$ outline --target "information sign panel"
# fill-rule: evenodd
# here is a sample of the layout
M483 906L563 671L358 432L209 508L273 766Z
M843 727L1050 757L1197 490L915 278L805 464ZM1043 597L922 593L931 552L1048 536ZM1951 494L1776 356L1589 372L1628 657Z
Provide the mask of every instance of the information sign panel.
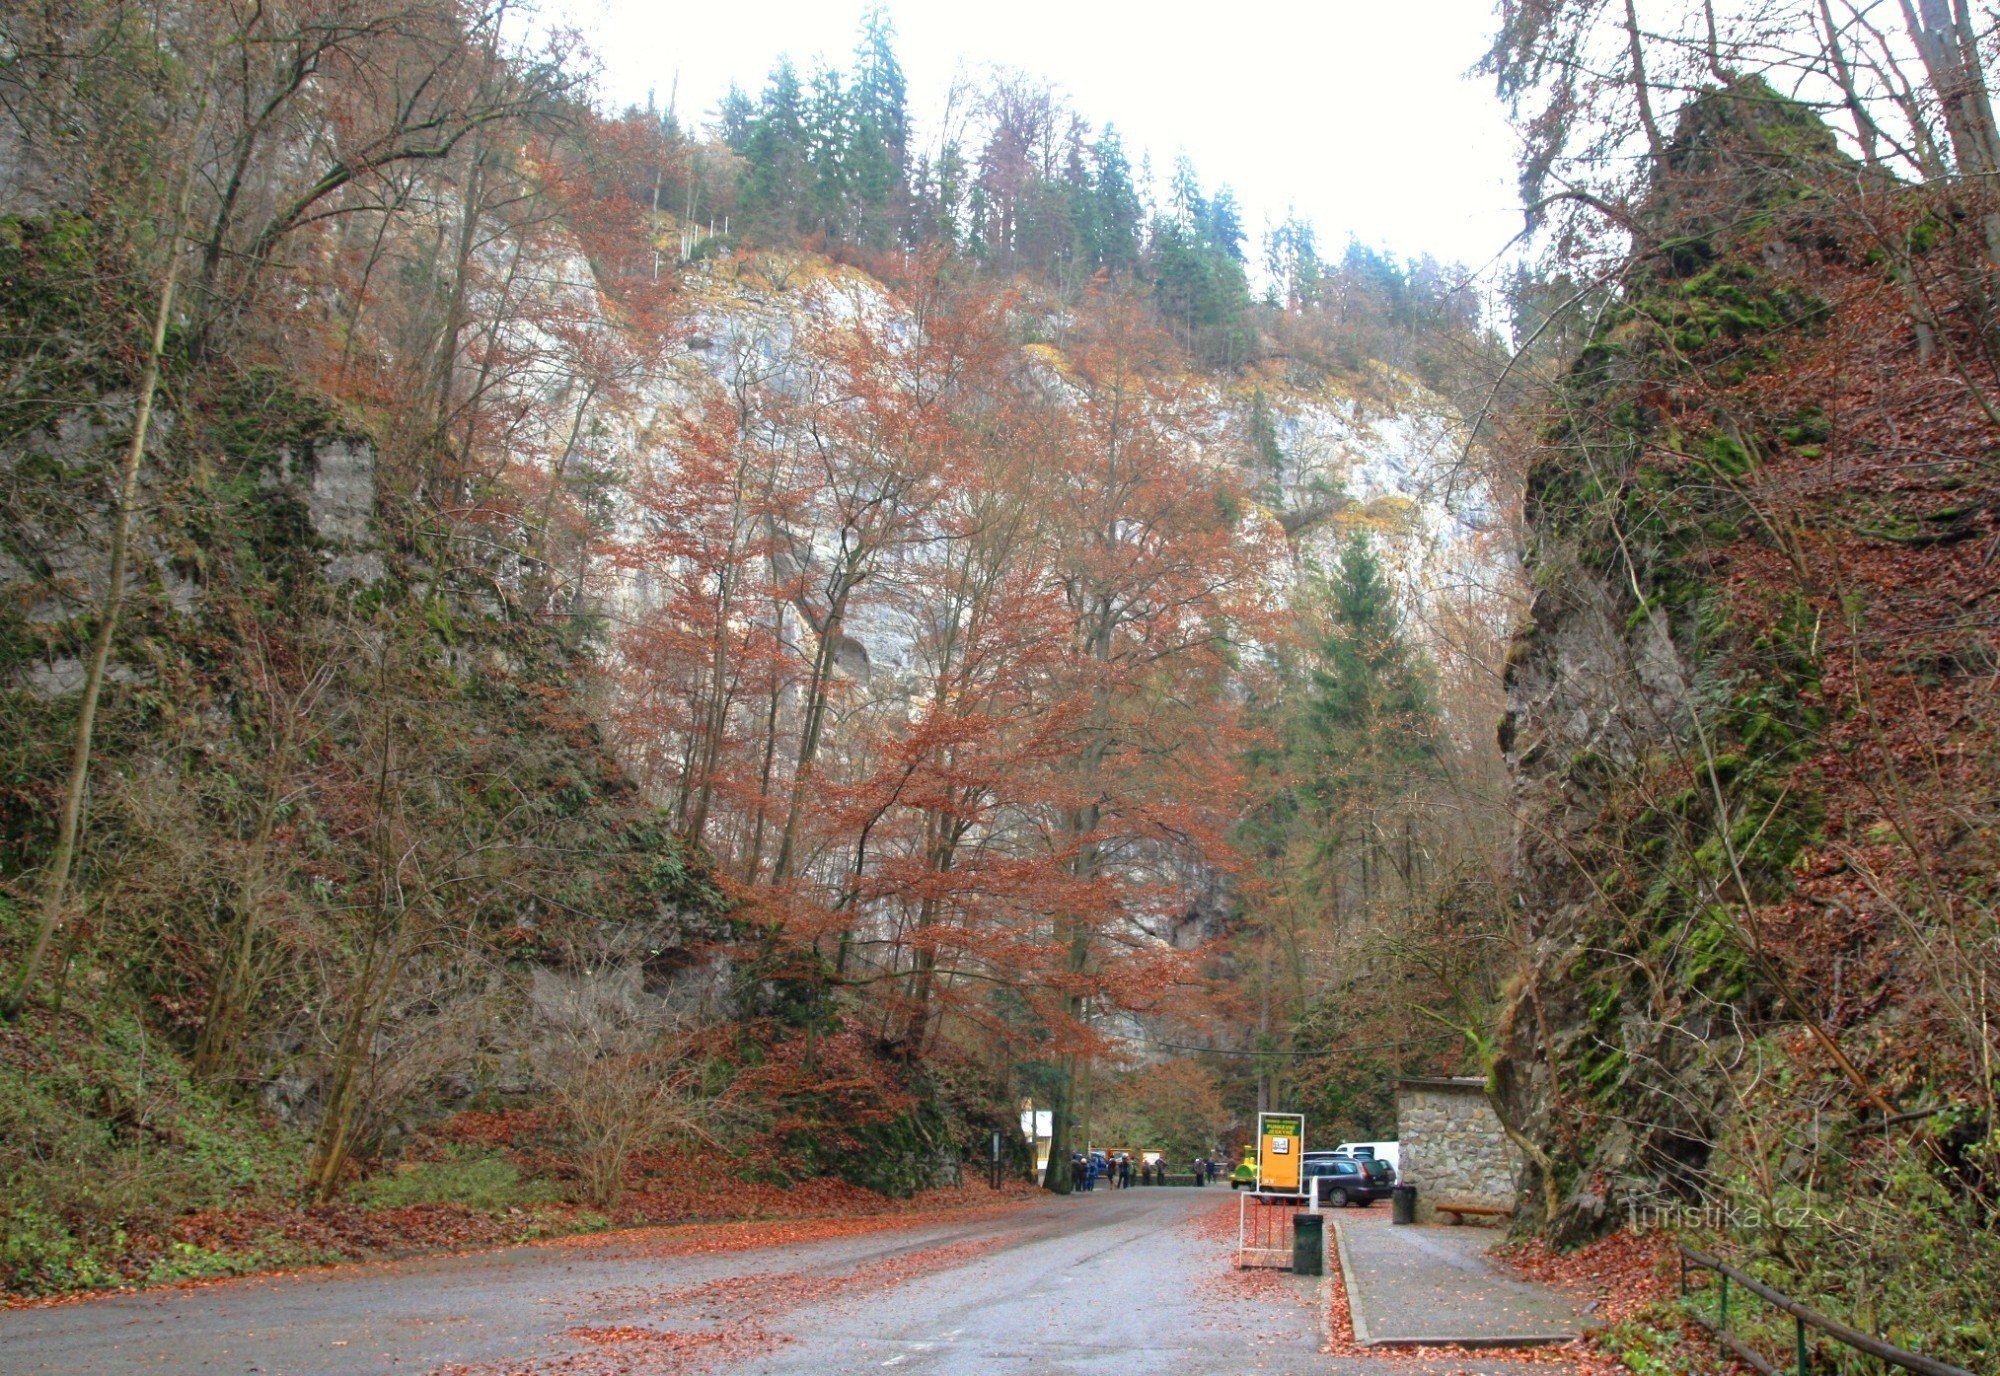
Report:
M1304 1152L1304 1121L1301 1114L1259 1113L1258 1191L1297 1193L1301 1190L1302 1159Z

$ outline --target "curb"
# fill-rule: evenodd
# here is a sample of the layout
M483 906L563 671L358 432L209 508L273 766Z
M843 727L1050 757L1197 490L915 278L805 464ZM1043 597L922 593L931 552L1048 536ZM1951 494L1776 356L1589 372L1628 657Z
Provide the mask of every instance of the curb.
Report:
M1366 1322L1356 1301L1357 1288L1352 1279L1354 1270L1346 1244L1344 1227L1336 1221L1333 1225L1338 1254L1340 1275L1347 1299L1350 1322L1357 1346L1373 1346L1377 1345L1369 1335ZM1330 1326L1330 1309L1327 1322Z

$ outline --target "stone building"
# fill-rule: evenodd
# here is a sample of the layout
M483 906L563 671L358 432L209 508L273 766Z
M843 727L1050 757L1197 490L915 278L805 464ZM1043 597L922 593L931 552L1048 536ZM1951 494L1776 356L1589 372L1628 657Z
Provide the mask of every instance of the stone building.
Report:
M1516 1182L1521 1163L1519 1150L1508 1140L1484 1092L1484 1082L1476 1078L1412 1078L1397 1081L1397 1117L1400 1161L1398 1182L1417 1186L1418 1221L1433 1221L1438 1203L1451 1202L1511 1208L1516 1202Z

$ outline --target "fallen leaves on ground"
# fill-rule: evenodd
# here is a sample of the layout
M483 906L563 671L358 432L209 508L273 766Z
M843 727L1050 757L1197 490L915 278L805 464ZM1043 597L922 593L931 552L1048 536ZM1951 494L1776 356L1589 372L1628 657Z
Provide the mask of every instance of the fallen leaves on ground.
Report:
M457 1204L425 1204L386 1208L341 1204L286 1208L253 1206L197 1211L177 1221L166 1238L135 1239L125 1273L136 1282L175 1243L209 1252L283 1259L281 1264L255 1267L255 1274L281 1275L316 1266L478 1250L513 1244L581 1247L637 1247L652 1255L721 1253L810 1242L932 1222L977 1219L1016 1208L1041 1192L1015 1181L994 1190L981 1183L945 1187L897 1200L836 1180L812 1180L791 1188L727 1181L706 1186L705 1192L639 1193L615 1213L618 1231L602 1231L602 1217L570 1204L488 1213ZM139 1288L131 1285L51 1297L8 1297L0 1307L36 1307L75 1302ZM218 1284L241 1277L227 1276L175 1282L181 1288Z
M1559 1252L1537 1238L1507 1243L1490 1254L1526 1277L1587 1301L1593 1322L1614 1325L1671 1296L1673 1286L1669 1276L1672 1242L1665 1234L1623 1230L1572 1252Z
M793 1311L867 1297L916 1279L950 1271L1006 1243L1007 1234L911 1250L840 1271L793 1270L730 1275L691 1285L643 1290L625 1286L591 1296L596 1311L636 1308L712 1324L698 1329L660 1329L637 1324L576 1324L562 1335L584 1349L521 1364L511 1363L496 1367L455 1365L435 1371L432 1376L684 1376L722 1362L767 1353L794 1339L769 1325ZM883 1226L912 1226L904 1219L884 1221Z

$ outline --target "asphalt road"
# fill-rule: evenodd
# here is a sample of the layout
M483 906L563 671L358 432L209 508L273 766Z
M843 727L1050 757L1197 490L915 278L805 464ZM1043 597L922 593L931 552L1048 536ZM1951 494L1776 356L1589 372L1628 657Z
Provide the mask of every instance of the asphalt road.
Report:
M1283 1273L1233 1271L1234 1209L1228 1191L1134 1188L811 1242L701 1251L712 1231L672 1230L285 1275L0 1312L0 1372L8 1376L205 1372L305 1376L512 1376L660 1376L704 1372L802 1376L871 1372L916 1376L1326 1376L1416 1372L1422 1367L1323 1356L1318 1282Z

